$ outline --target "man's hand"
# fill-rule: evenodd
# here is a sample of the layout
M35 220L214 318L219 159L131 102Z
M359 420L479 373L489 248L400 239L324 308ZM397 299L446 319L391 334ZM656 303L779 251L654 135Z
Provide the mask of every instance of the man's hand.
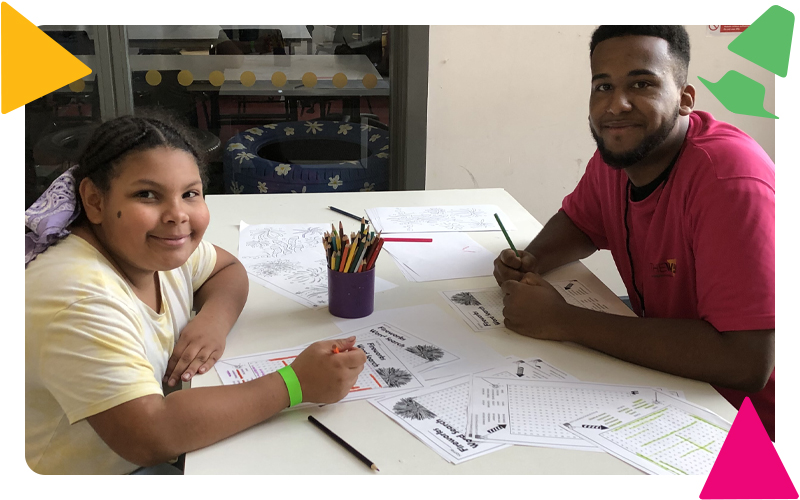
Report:
M366 355L360 348L354 347L355 337L345 339L321 341L312 344L303 351L294 361L291 365L297 376L300 383L303 395L303 402L324 403L334 403L345 397L353 386L366 361Z
M199 321L195 318L187 324L180 334L178 341L169 360L164 380L170 388L175 386L179 380L188 381L197 373L203 374L209 370L223 354L225 346L227 333L225 329L214 324Z
M503 314L505 319L505 326L512 331L534 338L548 340L570 340L562 327L564 320L570 313L571 307L553 287L539 275L532 273L526 273L520 281L510 280L503 282L500 289L505 293Z
M505 249L494 262L494 276L498 284L500 285L509 280L520 281L525 273L534 273L536 269L537 260L531 253L524 251L520 251L520 257L517 257L514 251L510 249Z

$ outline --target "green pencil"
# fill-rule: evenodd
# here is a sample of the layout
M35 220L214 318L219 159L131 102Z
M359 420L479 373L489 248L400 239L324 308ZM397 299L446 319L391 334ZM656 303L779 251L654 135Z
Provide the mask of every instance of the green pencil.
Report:
M502 232L504 235L510 247L515 253L517 257L519 257L519 253L515 247L509 236L500 219L497 213L495 213L494 216L498 223Z

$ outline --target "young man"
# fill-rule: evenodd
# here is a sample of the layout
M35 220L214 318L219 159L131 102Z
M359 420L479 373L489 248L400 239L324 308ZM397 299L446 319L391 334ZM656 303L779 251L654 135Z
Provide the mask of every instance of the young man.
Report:
M774 441L774 242L775 165L753 139L731 125L715 120L709 113L694 111L695 89L687 83L690 39L682 26L601 26L593 33L590 48L592 74L589 125L598 147L575 191L565 198L561 208L518 258L508 249L496 259L494 275L506 294L504 314L507 328L535 338L576 342L624 360L666 372L711 383L737 410L746 396L750 397L769 435ZM540 275L556 267L591 255L598 249L610 249L638 318L605 314L568 305Z

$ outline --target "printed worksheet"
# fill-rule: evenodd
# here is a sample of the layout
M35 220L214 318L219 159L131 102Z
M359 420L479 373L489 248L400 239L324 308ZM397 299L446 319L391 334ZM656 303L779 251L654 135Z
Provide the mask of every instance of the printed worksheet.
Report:
M511 379L473 376L472 381L469 424L467 436L474 439L502 443L543 446L598 451L595 445L564 429L561 425L631 395L653 398L656 391L652 388L588 383Z
M471 380L469 374L440 383L433 387L369 401L375 406L448 461L455 464L501 449L510 445L476 440L466 436L468 418ZM486 376L531 380L578 380L539 358L523 359L509 358L507 363L485 371Z
M504 293L498 285L481 289L461 290L440 292L451 306L460 313L463 318L474 331L479 331L504 327L503 306ZM605 312L610 310L609 304L598 295L578 280L550 282L551 284L564 298L567 303L575 306L598 311Z
M330 339L344 338L355 335L357 342L363 342L369 339L378 338L406 365L421 373L460 360L459 356L434 343L411 334L387 322L383 322L367 327L331 336Z
M384 343L382 339L374 338L356 342L356 346L365 352L367 359L364 368L350 392L342 401L372 398L392 391L417 389L426 385L417 371L403 363ZM273 372L289 364L306 348L304 346L294 348L218 360L214 366L224 385L230 385L250 381Z
M242 221L240 225L239 258L252 279L262 285L309 308L327 307L328 295L326 259L322 242L323 233L330 227L323 224L272 224L250 225ZM376 277L375 293L397 286L387 281Z
M563 281L551 282L551 284L562 296L570 304L579 307L602 312L607 312L610 310L609 305L594 292L578 280Z
M397 207L380 207L366 209L368 217L376 231L381 231L385 234L395 233L440 232L501 231L494 216L496 212L507 230L515 230L516 228L508 217L495 205L462 205L457 206Z
M504 327L504 319L502 312L504 307L503 302L504 294L498 285L489 288L454 291L444 291L440 292L447 301L449 305L459 312L470 327L477 332L484 330Z
M731 424L709 410L657 391L653 396L636 395L625 398L562 425L563 428L584 439L595 444L605 451L650 474L669 475L708 475L730 430Z
M384 242L383 251L391 255L408 281L419 282L487 276L492 276L495 254L490 252L476 242L465 233L450 232L433 234L410 234L402 236L415 237L430 237L433 242Z

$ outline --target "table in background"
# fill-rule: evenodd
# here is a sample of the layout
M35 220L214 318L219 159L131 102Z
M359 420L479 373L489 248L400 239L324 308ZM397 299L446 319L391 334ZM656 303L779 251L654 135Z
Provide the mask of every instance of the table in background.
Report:
M605 453L578 451L539 447L514 446L456 465L450 464L366 401L355 401L318 408L283 412L263 423L216 444L186 455L185 474L301 474L372 474L367 467L308 422L307 415L313 414L377 465L383 474L642 474L637 469ZM342 218L325 207L332 205L358 215L369 207L496 204L518 229L509 233L516 245L523 246L543 227L503 189L465 190L263 195L219 195L206 197L212 220L204 238L238 256L238 224L242 220L250 224L328 223L342 221L345 227L355 227L356 221ZM538 356L584 381L604 383L646 385L684 391L688 400L705 407L732 422L737 411L708 384L678 377L630 364L577 345L526 338L503 328L475 334L500 354L522 357ZM340 333L327 309L311 310L251 281L247 305L228 337L224 358L297 346ZM375 311L431 303L463 323L462 319L437 292L487 287L496 284L492 277L413 283L406 280L389 255L383 252L376 267L379 276L400 286L375 295ZM556 280L577 279L612 303L616 314L632 314L601 281L579 261L555 270L546 277ZM468 233L477 242L495 254L508 247L501 231ZM215 370L193 379L192 387L221 385Z

